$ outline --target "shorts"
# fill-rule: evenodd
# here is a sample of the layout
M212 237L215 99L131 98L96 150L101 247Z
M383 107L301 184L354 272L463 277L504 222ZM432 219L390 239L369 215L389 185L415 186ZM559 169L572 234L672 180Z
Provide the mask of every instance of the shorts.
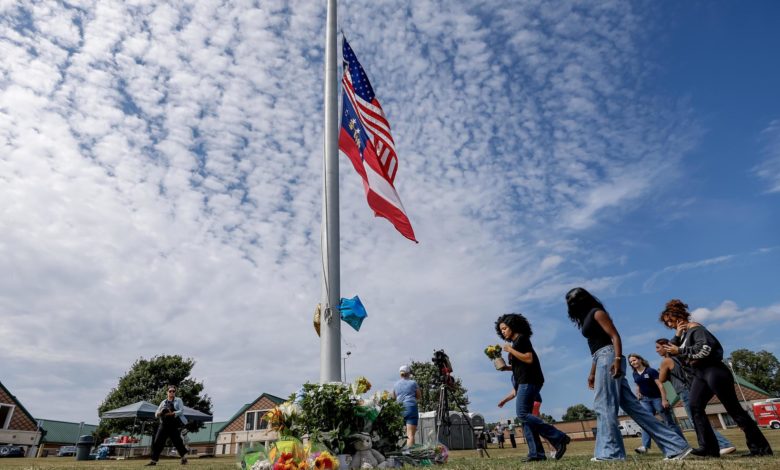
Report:
M419 416L418 407L415 403L414 405L404 405L404 409L403 416L406 425L411 425L418 426Z

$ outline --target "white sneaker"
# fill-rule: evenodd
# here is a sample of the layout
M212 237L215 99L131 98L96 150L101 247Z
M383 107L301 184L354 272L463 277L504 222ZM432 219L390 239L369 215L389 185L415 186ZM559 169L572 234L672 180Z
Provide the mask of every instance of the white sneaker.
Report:
M647 447L641 446L637 448L635 448L635 452L639 454L646 454L648 451Z
M719 452L721 456L730 454L736 452L737 448L733 446L729 446L731 447L721 448Z
M676 460L682 460L686 458L692 451L693 449L689 446L687 449L673 456L668 457L663 459L663 460L667 461Z

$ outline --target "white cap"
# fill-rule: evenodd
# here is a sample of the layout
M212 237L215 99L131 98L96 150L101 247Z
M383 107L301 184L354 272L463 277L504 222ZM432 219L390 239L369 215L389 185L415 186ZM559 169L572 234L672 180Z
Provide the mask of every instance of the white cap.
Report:
M399 372L402 374L409 374L411 371L410 367L407 365L403 365L399 368Z

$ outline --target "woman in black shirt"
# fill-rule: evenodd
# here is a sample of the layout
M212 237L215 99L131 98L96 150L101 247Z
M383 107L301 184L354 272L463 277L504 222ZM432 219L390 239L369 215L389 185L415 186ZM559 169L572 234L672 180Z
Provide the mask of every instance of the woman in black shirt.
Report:
M713 430L709 424L705 409L710 399L716 395L732 418L744 432L749 451L744 457L772 455L772 449L757 425L740 405L736 395L734 379L728 368L723 362L723 349L719 341L703 325L691 321L687 305L678 299L671 299L660 316L660 321L669 328L677 330L676 337L664 348L668 354L677 356L689 366L693 373L689 394L691 412L700 447L691 452L695 455L711 457L719 457L719 445Z
M566 296L569 317L579 328L587 340L593 358L587 385L595 391L594 407L597 417L597 430L593 461L618 460L625 460L626 456L622 436L618 427L618 409L621 408L655 440L659 447L669 460L684 459L691 451L687 441L659 421L642 406L631 390L625 377L626 360L622 353L622 341L616 328L601 302L586 290L578 287L569 291Z
M538 356L533 348L530 339L532 332L530 324L522 314L503 314L495 323L496 332L503 340L512 341L504 344L503 348L509 355L509 365L503 369L512 372L513 391L498 403L500 408L507 402L516 396L516 414L522 424L523 433L528 447L528 455L523 461L537 461L546 459L541 443L540 436L545 438L552 443L556 450L554 457L557 461L562 458L571 439L564 433L532 414L534 401L541 401L540 393L544 380Z

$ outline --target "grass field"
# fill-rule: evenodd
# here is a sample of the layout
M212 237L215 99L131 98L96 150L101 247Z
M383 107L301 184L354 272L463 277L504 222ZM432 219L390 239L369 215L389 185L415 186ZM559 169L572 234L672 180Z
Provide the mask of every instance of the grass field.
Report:
M648 455L637 456L632 450L640 444L640 438L627 438L625 442L626 448L631 454L626 462L606 463L593 463L589 461L593 450L593 441L572 442L563 460L521 464L519 460L525 455L526 449L524 445L520 445L515 449L510 448L500 449L493 448L489 449L492 458L478 458L475 451L451 451L448 464L436 467L445 470L494 470L530 468L547 469L581 469L590 468L629 469L633 470L681 468L690 469L780 469L780 430L764 430L765 435L776 452L776 456L754 459L745 459L738 457L739 453L746 450L742 433L738 430L733 429L722 432L739 448L737 454L718 459L700 459L692 457L681 462L664 462L662 454L654 447ZM147 460L117 461L97 461L77 462L70 458L49 457L41 459L0 459L0 470L69 470L78 469L101 470L140 470ZM237 469L235 457L219 457L203 459L191 459L187 467L180 466L178 459L162 460L156 468L190 468L200 470L233 470ZM694 433L689 432L685 434L691 442L695 439Z

